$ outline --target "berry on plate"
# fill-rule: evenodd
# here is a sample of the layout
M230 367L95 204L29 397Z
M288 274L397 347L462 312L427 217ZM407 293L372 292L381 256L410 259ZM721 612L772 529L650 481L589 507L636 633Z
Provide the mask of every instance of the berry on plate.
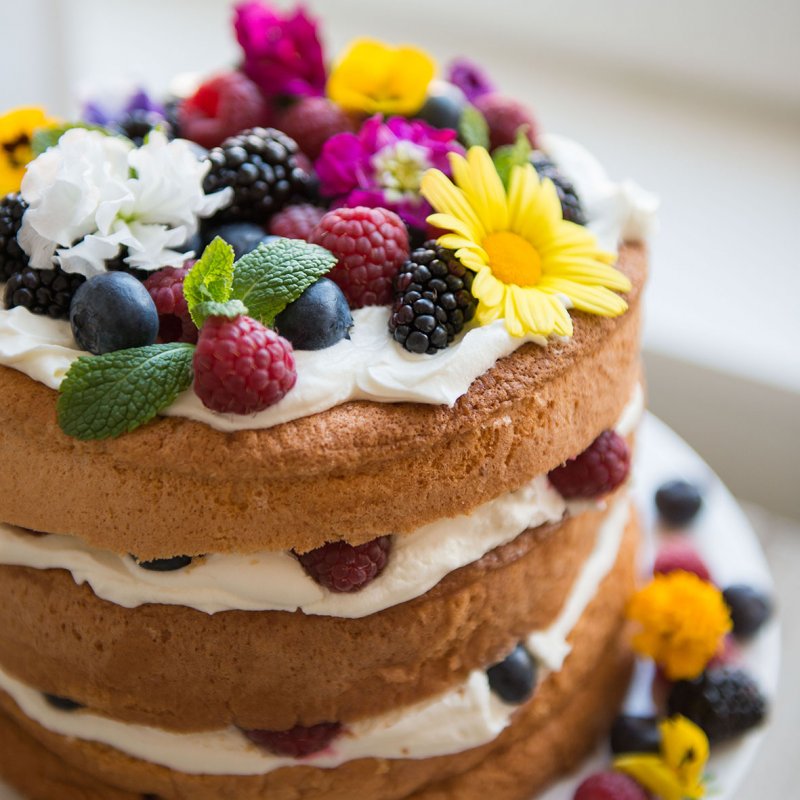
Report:
M328 348L344 338L349 338L349 331L353 324L353 319L347 301L339 287L332 281L326 278L321 278L306 289L298 299L288 305L275 319L275 327L284 338L288 339L296 350L318 350Z
M573 800L649 800L648 793L631 778L619 772L608 771L601 773L597 773L589 777L582 782L573 796Z
M266 243L275 239L260 226L252 222L232 222L208 229L204 237L206 246L218 236L233 248L235 260L238 259L257 248L259 244Z
M27 208L27 204L18 193L6 195L0 202L0 282L5 282L14 274L21 271L29 265L29 259L18 243L17 236L22 224L22 218Z
M536 664L528 651L522 644L518 644L505 659L493 665L487 669L487 675L490 687L504 702L511 704L522 704L532 696L535 687L537 673Z
M478 97L475 101L475 106L484 116L489 127L490 135L490 146L492 150L500 146L513 144L516 139L518 131L524 126L531 146L536 147L537 125L529 111L518 101L500 94L493 92Z
M548 476L551 482L564 498L596 498L613 491L626 480L630 469L630 453L626 440L614 431L608 430L602 433L585 451L550 472Z
M661 485L656 493L655 502L662 521L671 526L678 527L689 524L701 509L703 499L701 490L696 484L683 480L673 480Z
M684 538L672 537L661 547L657 553L653 570L653 574L666 574L680 570L694 574L704 581L711 581L711 576L707 566L692 543Z
M333 136L340 133L353 131L355 126L352 119L345 111L325 97L305 97L298 100L281 113L276 122L276 127L295 140L299 148L308 158L315 160L320 154L324 143Z
M5 286L5 304L7 308L22 307L27 308L31 313L65 319L69 317L72 300L78 290L85 282L84 276L73 273L66 273L57 267L53 269L37 269L27 266L10 275Z
M726 588L723 593L723 597L730 611L733 624L733 632L736 637L744 639L749 638L756 634L771 616L773 609L772 599L767 593L752 586L737 584Z
M244 735L255 744L275 755L302 758L326 749L337 735L342 731L341 723L321 723L310 727L296 726L289 730L280 731L260 730L243 730Z
M616 754L631 753L659 753L661 746L661 736L656 718L628 715L623 714L617 717L612 726L610 737L611 751Z
M304 569L316 582L333 592L346 593L359 591L374 580L383 570L388 562L391 545L391 537L383 536L360 545L354 546L342 541L328 543L320 547L297 556Z
M269 230L272 235L283 237L308 241L312 232L325 214L325 210L308 203L289 206L273 216L269 223Z
M463 91L451 83L443 81L432 81L424 105L415 116L435 128L458 130L461 122L462 117L468 103Z
M191 318L183 291L184 279L193 265L190 263L180 268L167 267L151 275L143 282L156 307L159 323L158 342L177 342L196 343L198 335L198 330Z

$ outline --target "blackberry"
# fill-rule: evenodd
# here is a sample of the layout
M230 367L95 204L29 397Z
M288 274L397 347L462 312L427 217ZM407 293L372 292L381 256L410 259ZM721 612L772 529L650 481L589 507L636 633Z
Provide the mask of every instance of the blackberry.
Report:
M57 267L51 270L38 270L28 266L12 275L6 284L5 295L5 304L7 308L21 306L36 314L45 315L55 318L68 318L72 299L76 291L85 282L85 277L78 274L66 273Z
M670 715L682 714L703 729L712 744L734 737L757 725L764 719L766 712L766 701L755 681L743 670L722 667L708 670L694 681L680 681L674 684L669 694L668 705Z
M17 235L22 223L22 217L27 207L27 203L22 199L20 193L6 195L0 202L0 282L8 281L14 273L19 272L29 265L28 258L17 241Z
M564 219L580 225L585 225L586 221L581 202L574 185L565 177L554 163L542 151L533 151L529 159L540 177L550 179L554 184L560 200Z
M395 299L388 327L395 338L408 352L432 354L446 347L474 316L477 302L471 293L473 275L456 258L453 252L442 247L434 241L427 241L423 247L414 250L394 279Z
M147 135L155 128L161 129L170 139L174 138L171 124L157 111L148 111L144 109L136 109L131 111L115 123L114 129L132 141L138 147L142 146Z
M275 213L295 201L308 199L311 182L310 175L300 167L297 158L299 151L296 142L281 132L270 128L253 128L225 140L222 145L211 150L208 157L211 167L204 183L205 193L212 193L231 186L234 192L232 204L215 216L215 221L252 221L263 225Z

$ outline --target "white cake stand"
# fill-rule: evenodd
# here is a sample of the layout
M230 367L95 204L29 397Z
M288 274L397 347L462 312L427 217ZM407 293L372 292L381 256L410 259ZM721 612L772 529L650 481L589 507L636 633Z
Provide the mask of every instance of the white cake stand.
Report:
M679 477L702 484L706 488L704 508L693 527L691 536L721 586L742 582L772 591L772 582L766 561L754 532L733 497L714 473L684 441L657 419L648 415L644 420L638 439L636 481L634 489L645 527L650 534L642 556L643 569L650 563L658 534L653 499L657 487L666 480ZM735 794L756 754L763 732L756 731L716 751L709 764L710 785L714 800L734 800ZM778 621L774 620L743 651L743 664L759 682L768 696L774 698L777 685L780 659L780 635ZM582 779L591 773L608 767L611 758L605 744L572 776L559 782L536 800L571 800L575 789ZM641 713L649 712L650 671L645 668L637 671L627 703L628 710ZM23 800L14 791L0 784L0 800Z

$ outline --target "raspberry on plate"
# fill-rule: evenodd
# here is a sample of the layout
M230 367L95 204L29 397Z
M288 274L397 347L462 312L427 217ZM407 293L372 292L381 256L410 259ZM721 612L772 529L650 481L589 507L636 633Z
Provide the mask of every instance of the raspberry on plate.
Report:
M189 262L186 266L178 268L166 267L151 275L145 280L144 285L156 306L159 321L158 342L164 343L175 342L197 343L198 330L191 318L183 291L184 280L194 262Z
M490 135L490 146L492 150L502 145L513 144L521 127L527 125L527 135L532 147L536 147L537 124L525 106L516 100L494 92L482 96L476 99L475 105L484 116L489 127Z
M282 113L276 122L276 126L297 142L301 151L312 160L318 159L325 141L339 133L353 131L354 125L352 120L343 109L325 97L305 97L298 100Z
M255 744L275 755L297 758L308 756L326 749L342 729L341 723L321 723L310 727L296 726L289 730L280 731L260 730L243 730L244 735Z
M654 574L666 574L680 570L694 574L706 581L711 581L711 575L706 565L691 542L680 538L674 538L667 541L658 551L653 570Z
M312 232L309 241L324 247L337 257L338 263L331 271L328 276L338 284L347 298L351 308L359 308L371 305L387 305L393 300L393 279L409 256L409 241L407 228L398 215L386 209L359 206L352 208L339 208L326 213Z
M205 321L200 332L194 358L194 391L208 408L221 413L249 414L260 411L278 402L295 384L297 378L292 346L287 340L250 317L240 316L233 319L213 315Z
M345 542L332 542L297 556L299 561L306 571L316 582L334 592L345 593L358 591L374 580L384 569L388 561L391 544L391 537L383 536L355 547Z
M564 498L595 498L613 491L626 480L630 467L630 452L626 440L614 431L608 430L602 433L585 451L550 472L549 477L551 482Z
M649 800L648 793L631 778L621 773L610 771L592 775L581 783L574 795L573 800Z
M325 214L325 210L311 204L298 204L289 206L276 214L271 218L269 225L269 233L281 237L308 241L312 232Z

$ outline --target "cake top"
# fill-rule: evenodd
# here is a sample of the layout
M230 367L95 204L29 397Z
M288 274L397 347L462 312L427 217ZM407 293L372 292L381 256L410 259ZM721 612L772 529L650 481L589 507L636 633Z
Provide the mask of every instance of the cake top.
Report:
M192 92L157 102L141 89L113 104L88 100L77 122L54 121L41 109L15 109L0 119L0 279L5 280L5 309L0 314L0 361L59 391L58 416L63 432L81 439L103 439L131 431L161 414L185 416L223 430L271 427L355 400L453 405L481 375L527 342L545 349L570 338L581 316L618 317L626 312L631 277L617 265L619 242L643 238L650 224L655 201L632 184L614 184L590 155L570 141L542 133L530 109L503 94L479 66L460 58L440 75L433 57L418 48L358 38L331 62L325 57L316 22L301 9L284 14L258 1L236 6L235 31L243 52L240 68L198 81Z

